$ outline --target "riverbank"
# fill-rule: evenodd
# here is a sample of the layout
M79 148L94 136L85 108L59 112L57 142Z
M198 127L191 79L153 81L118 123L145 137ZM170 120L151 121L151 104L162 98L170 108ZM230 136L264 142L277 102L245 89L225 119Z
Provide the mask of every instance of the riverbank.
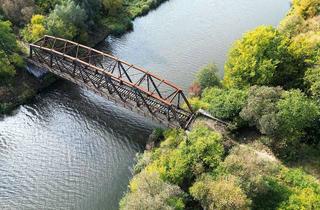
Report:
M126 0L123 11L116 16L106 17L101 19L96 30L88 32L89 39L85 44L91 47L95 47L99 43L105 40L109 35L120 36L133 29L132 21L136 18L148 14L151 10L155 9L167 0L156 0L152 1L136 0ZM53 83L58 78L53 75L49 74L41 81L40 81L24 69L17 69L16 74L10 81L9 83L0 87L0 114L5 114L9 113L18 106L25 103L34 97L38 93L46 87ZM25 47L26 44L21 43L21 47Z
M38 93L50 85L58 79L52 74L48 74L40 80L35 77L29 73L24 69L16 69L16 75L11 79L9 83L0 87L0 114L8 114L18 106L26 103L34 97Z
M154 0L150 1L142 0L126 0L125 3L124 9L116 16L105 17L100 20L99 27L95 30L89 33L89 37L87 45L93 47L106 39L110 35L116 36L120 36L132 30L133 30L133 25L132 21L139 17L146 15L151 11L158 8L160 5L169 0Z

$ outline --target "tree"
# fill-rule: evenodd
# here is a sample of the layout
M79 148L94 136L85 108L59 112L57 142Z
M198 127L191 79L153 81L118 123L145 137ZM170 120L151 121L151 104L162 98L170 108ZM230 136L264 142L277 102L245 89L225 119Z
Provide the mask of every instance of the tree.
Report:
M100 14L102 9L102 0L74 0L77 5L78 5L86 11L86 13L88 20L88 24L86 24L90 27L94 26L96 21L99 21Z
M118 11L122 8L123 4L123 0L102 0L102 3L104 10L108 15L115 16Z
M45 27L45 16L41 15L35 15L31 18L31 22L21 31L21 34L25 40L29 42L33 42L37 40L46 34L47 31Z
M310 99L304 94L298 90L292 90L284 93L282 97L277 104L277 108L279 111L277 114L279 125L278 134L283 138L289 143L294 143L300 140L306 135L305 129L312 128L320 117L320 108L318 103Z
M7 18L13 23L17 25L22 25L28 22L30 19L34 11L34 5L35 7L33 0L0 0L0 6L4 13Z
M15 36L12 31L11 24L9 21L0 21L0 84L6 83L8 79L9 79L15 75L15 67L19 67L23 66L23 61L21 57L17 54L19 52L19 48L18 48Z
M320 2L317 0L293 0L292 10L291 12L302 16L307 19L308 18L313 17L320 14Z
M47 21L47 25L48 33L50 34L68 39L81 38L81 36L85 36L86 32L86 25L87 15L85 10L83 9L72 0L66 0L60 5L56 5L55 9L49 14Z
M46 14L50 12L50 11L54 9L55 5L60 4L62 0L34 0L35 3L37 7L37 11L41 13L42 14Z
M247 33L238 41L236 41L230 51L225 67L225 73L224 84L228 87L239 87L237 88L247 87L251 85L268 85L277 83L278 73L281 72L289 72L285 74L290 75L291 71L284 70L284 66L288 66L288 53L287 54L288 39L279 33L277 30L270 26L261 26Z
M126 195L120 202L120 209L123 210L141 210L139 209L152 210L157 209L180 210L184 209L183 192L178 186L167 183L160 179L159 173L150 173L143 171L134 177L131 181L129 187L130 191Z
M249 123L249 125L257 127L261 133L273 136L276 132L278 127L278 122L276 118L276 114L278 111L276 104L280 100L283 90L279 87L268 87L264 86L260 87L254 86L249 89L248 98L245 105L239 114L241 118Z
M305 74L305 79L304 77L305 82L307 85L308 89L311 94L319 99L320 99L320 66L316 66L316 67L308 69Z
M200 70L197 74L197 83L199 83L202 90L203 90L206 88L216 86L220 86L220 80L217 75L218 71L218 69L216 65L214 64L210 64Z
M193 197L200 202L202 207L209 210L221 209L228 210L244 210L249 208L251 201L247 197L243 190L240 187L237 180L234 176L219 177L217 180L213 180L212 178L207 176L199 180L190 188L190 192Z
M180 186L190 184L196 176L206 171L214 171L218 166L220 164L223 153L223 147L221 143L222 138L220 134L211 131L206 127L201 125L197 125L193 129L186 138L181 137L181 133L178 134L178 143L171 138L166 138L165 142L161 144L161 147L154 152L153 162L144 169L150 173L155 172L159 173L162 179L169 182ZM172 148L172 144L178 145Z

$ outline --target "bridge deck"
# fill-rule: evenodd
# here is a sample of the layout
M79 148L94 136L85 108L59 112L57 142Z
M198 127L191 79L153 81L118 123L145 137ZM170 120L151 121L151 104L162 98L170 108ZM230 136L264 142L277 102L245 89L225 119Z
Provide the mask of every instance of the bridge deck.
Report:
M130 64L110 55L92 48L67 40L50 36L46 36L30 45L30 56L29 60L36 65L46 68L51 72L63 78L71 81L79 85L84 86L118 103L122 103L123 105L148 114L152 117L166 123L180 126L185 129L192 120L195 114L182 90L174 84L151 73L143 69Z

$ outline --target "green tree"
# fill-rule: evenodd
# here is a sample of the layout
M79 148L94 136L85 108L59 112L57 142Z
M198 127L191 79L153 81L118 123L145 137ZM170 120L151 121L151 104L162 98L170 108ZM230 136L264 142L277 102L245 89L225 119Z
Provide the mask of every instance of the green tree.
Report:
M251 85L266 85L274 83L274 79L282 61L283 56L287 57L286 55L288 40L284 37L275 29L270 26L261 26L245 34L241 40L235 42L229 53L228 59L225 65L225 75L224 82L227 87L247 87Z
M117 13L122 7L124 3L123 0L102 0L102 4L105 12L110 15L113 16L117 15Z
M19 49L17 45L16 39L15 36L12 31L11 24L9 21L0 21L0 84L2 84L6 83L9 79L15 75L15 67L19 67L23 66L23 62L22 58L18 55Z
M31 18L31 22L21 31L21 34L25 40L29 42L33 42L37 40L46 34L47 31L45 27L45 16L41 15L35 15Z
M0 0L0 8L4 13L6 18L12 22L14 24L19 26L23 25L29 21L34 11L34 1L32 0Z
M37 7L37 11L41 13L42 14L46 14L50 12L50 11L54 9L55 5L60 4L62 0L34 0L35 3Z
M147 173L146 171L142 171L142 172L134 177L130 182L129 188L130 190L126 195L120 202L120 210L139 210L144 209L146 210L163 209L181 210L185 207L183 199L183 192L178 186L167 183L160 179L159 173Z
M320 14L320 2L317 0L293 0L293 3L291 11L293 13L295 13L304 17L304 18L308 18L313 17Z
M223 153L223 147L221 143L222 137L217 133L211 131L204 126L198 125L192 130L188 136L182 137L179 133L178 143L171 138L167 138L160 148L155 151L153 155L153 162L147 166L145 170L149 172L155 172L159 173L162 179L171 183L181 186L190 184L195 177L206 171L214 171L218 166L221 161ZM179 145L173 148L172 149L172 144Z
M68 39L81 39L81 36L85 36L86 32L86 25L87 15L85 10L83 9L72 0L66 0L60 5L56 5L54 10L50 14L47 19L47 29L50 34Z
M283 138L285 138L288 143L295 142L299 140L306 135L305 129L312 127L315 125L320 116L319 108L319 104L311 99L310 99L304 94L298 90L286 91L288 92L283 93L283 98L279 100L277 104L277 108L279 111L277 114L279 125L278 134Z
M251 201L247 197L243 190L240 187L236 178L232 176L220 177L216 180L214 180L210 177L206 177L202 178L196 182L190 189L190 193L195 199L199 201L204 209L213 210L217 209L232 210L244 210L249 208Z
M248 98L245 105L239 114L241 118L249 123L249 125L257 127L261 133L269 135L274 136L277 131L278 127L278 121L276 115L278 111L276 104L280 100L283 90L279 87L253 86L249 90L248 94Z
M218 69L216 65L214 64L210 64L200 70L197 74L197 81L200 85L201 89L203 90L206 88L216 86L220 86L220 80L217 75L218 73Z
M307 84L309 92L314 96L320 99L320 66L316 66L316 67L308 69L305 74L305 83Z

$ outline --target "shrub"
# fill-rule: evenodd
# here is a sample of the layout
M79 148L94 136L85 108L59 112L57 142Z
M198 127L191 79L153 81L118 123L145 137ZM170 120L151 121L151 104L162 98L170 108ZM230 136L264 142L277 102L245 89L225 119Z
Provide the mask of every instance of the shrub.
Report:
M226 177L220 177L216 180L212 180L212 178L208 177L203 178L197 181L190 189L190 193L195 199L199 201L204 209L212 210L219 209L231 210L236 209L242 209L240 210L249 209L250 201L237 182L236 178L232 176L228 176Z
M201 89L203 90L206 88L216 86L220 86L220 80L217 75L218 71L218 69L216 65L214 64L209 64L209 65L201 69L197 74L197 81L200 85Z
M274 84L278 73L283 71L284 63L287 59L288 55L287 51L288 39L281 34L275 29L270 26L260 26L252 31L248 32L238 41L236 41L230 51L225 67L225 73L224 84L228 87L247 87L251 85L265 85Z
M262 134L274 135L277 130L278 126L278 122L276 118L277 108L276 104L280 100L282 92L283 92L282 88L278 87L268 87L264 86L260 87L254 86L250 88L248 94L248 98L246 103L240 113L240 117L248 122L252 126L256 126Z
M208 111L214 116L218 118L227 120L231 120L237 116L243 107L246 101L247 95L247 91L245 90L231 89L227 89L211 88L205 90L202 95L202 101L206 103L208 103Z
M126 195L120 202L120 209L126 210L130 210L151 209L149 210L158 209L171 209L180 210L184 209L183 193L179 187L162 181L157 173L147 173L146 171L142 171L142 172L134 177L131 181L129 187L130 191Z

